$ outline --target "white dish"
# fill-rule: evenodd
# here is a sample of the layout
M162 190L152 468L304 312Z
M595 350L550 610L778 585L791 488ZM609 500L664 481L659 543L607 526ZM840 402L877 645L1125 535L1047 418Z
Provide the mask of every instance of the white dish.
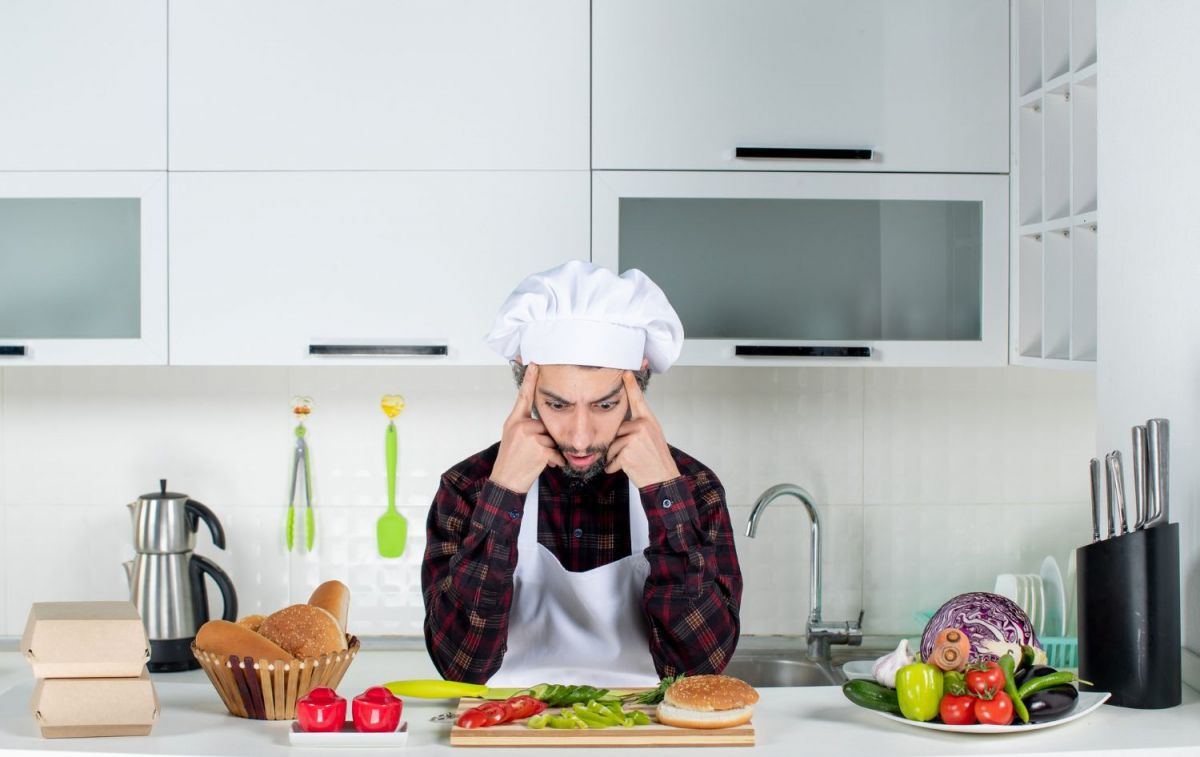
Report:
M1066 628L1066 635L1071 638L1077 635L1076 561L1076 552L1072 550L1068 559L1066 581L1066 613L1067 617Z
M859 660L846 662L842 667L843 672L848 680L863 679L867 679L874 680L873 672L874 660Z
M1004 726L992 725L948 725L936 722L922 722L910 720L888 713L872 710L866 711L910 726L932 730L978 734L1005 734L1029 732L1061 725L1084 717L1103 705L1112 694L1105 692L1081 691L1075 709L1057 719L1045 722Z
M289 743L294 746L311 747L355 748L370 747L394 748L404 746L408 739L407 721L402 721L395 732L367 733L357 732L351 720L343 723L342 730L335 732L306 732L300 729L299 724L294 720L288 733Z
M1045 595L1045 616L1041 633L1046 636L1059 637L1064 636L1066 632L1066 597L1062 574L1054 557L1048 555L1042 563L1040 574Z

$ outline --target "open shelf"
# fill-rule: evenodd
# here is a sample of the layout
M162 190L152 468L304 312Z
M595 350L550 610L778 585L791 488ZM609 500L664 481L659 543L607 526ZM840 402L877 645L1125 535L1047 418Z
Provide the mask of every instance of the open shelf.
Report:
M1017 306L1019 316L1018 351L1021 356L1041 358L1042 345L1042 238L1040 234L1019 237L1018 261L1019 301Z
M1064 85L1046 93L1043 102L1044 132L1043 141L1044 161L1044 203L1043 218L1048 221L1067 218L1071 213L1070 192L1071 188L1070 109L1069 85Z
M1070 351L1072 286L1071 273L1071 247L1069 230L1047 232L1043 237L1043 333L1042 356L1048 358L1069 359Z
M1097 226L1088 224L1074 227L1072 231L1072 303L1071 326L1071 360L1095 361L1097 349Z
M1019 16L1021 27L1019 31L1020 44L1018 54L1018 93L1025 94L1040 89L1042 84L1042 57L1041 22L1042 4L1041 0L1019 0Z
M1072 0L1071 19L1071 70L1077 71L1095 64L1097 59L1096 28L1096 0Z
M1072 190L1072 202L1074 215L1097 210L1097 95L1096 78L1094 76L1072 86L1072 149L1073 153Z
M1042 219L1042 145L1043 121L1041 103L1039 100L1028 106L1019 109L1019 223L1023 225L1040 223Z
M1044 0L1042 9L1043 31L1043 81L1048 82L1057 77L1070 72L1071 17L1071 0Z

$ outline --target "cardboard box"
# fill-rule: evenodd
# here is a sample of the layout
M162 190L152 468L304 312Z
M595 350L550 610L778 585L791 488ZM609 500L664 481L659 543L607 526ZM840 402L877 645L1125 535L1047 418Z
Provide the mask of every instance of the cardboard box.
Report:
M139 677L150 657L150 647L145 628L133 604L127 601L107 602L77 602L33 603L20 646L37 678L92 678Z
M159 702L148 672L144 670L139 678L117 678L41 679L37 682L31 703L31 709L45 738L116 736L136 736L149 734L159 714Z

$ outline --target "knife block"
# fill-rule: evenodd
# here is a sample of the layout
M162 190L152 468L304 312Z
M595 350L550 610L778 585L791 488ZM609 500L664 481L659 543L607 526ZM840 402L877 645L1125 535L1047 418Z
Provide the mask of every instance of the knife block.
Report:
M1093 684L1080 688L1111 692L1110 705L1142 709L1161 709L1182 703L1181 664L1179 525L1171 522L1083 546L1076 550L1080 678Z

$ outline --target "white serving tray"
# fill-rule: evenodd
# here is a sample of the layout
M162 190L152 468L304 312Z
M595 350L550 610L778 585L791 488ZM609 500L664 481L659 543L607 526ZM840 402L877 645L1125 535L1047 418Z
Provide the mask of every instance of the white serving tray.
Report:
M395 732L363 733L354 728L353 721L344 722L341 730L334 732L306 732L301 730L297 722L293 722L288 734L289 743L294 746L309 747L358 748L365 747L400 747L406 744L408 737L407 721L402 721Z

